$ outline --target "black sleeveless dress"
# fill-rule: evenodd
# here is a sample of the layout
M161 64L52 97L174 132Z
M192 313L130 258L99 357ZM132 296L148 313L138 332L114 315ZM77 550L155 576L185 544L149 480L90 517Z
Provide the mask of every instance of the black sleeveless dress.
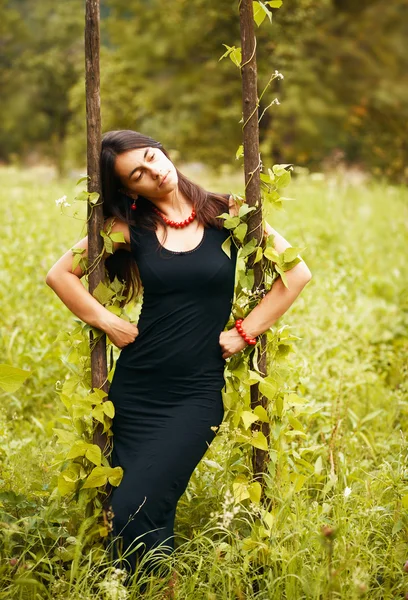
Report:
M120 485L112 489L110 504L114 513L112 537L120 536L120 541L113 544L113 558L130 549L141 546L125 558L124 568L133 572L140 556L147 550L161 545L161 553L170 554L174 549L174 524L177 502L185 490L194 470L214 438L224 415L222 395L225 361L218 338L229 320L233 301L236 263L236 247L231 243L231 258L220 248L230 232L224 228L206 227L201 242L191 251L177 252L166 249L159 242L155 232L130 225L131 249L138 266L143 288L143 304L138 323L139 336L120 351L108 397L114 403L112 466L121 466L125 472ZM147 562L147 571L154 570L154 566Z

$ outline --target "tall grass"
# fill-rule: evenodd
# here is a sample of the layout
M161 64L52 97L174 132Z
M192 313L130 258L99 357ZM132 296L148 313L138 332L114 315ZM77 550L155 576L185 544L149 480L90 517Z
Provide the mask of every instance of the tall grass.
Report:
M245 500L237 510L229 495L231 478L225 466L231 449L222 435L217 437L196 470L178 505L176 521L176 551L167 564L180 574L176 597L185 600L251 599L404 598L408 590L408 576L403 567L408 558L408 466L407 462L408 388L408 272L407 251L408 191L382 182L352 182L346 175L310 176L299 174L284 194L296 200L286 202L287 212L268 212L267 221L294 246L308 246L302 254L314 278L276 326L288 325L299 339L287 373L289 385L308 400L303 422L305 438L291 442L300 459L314 466L304 486L295 493L286 472L267 480L273 515L269 536L256 538L253 527L259 507ZM65 377L63 344L54 342L59 331L73 326L73 316L43 281L50 266L84 234L85 207L80 205L76 217L63 216L54 201L65 194L71 203L75 190L75 178L59 182L48 169L25 171L2 167L0 246L0 361L34 372L18 392L0 394L0 599L51 598L55 599L141 598L139 586L122 586L121 573L99 552L93 558L80 552L82 508L58 500L54 491L57 473L54 429L65 412L55 392L55 383ZM201 173L196 179L211 190L242 193L241 177ZM152 580L142 597L160 599L167 577Z

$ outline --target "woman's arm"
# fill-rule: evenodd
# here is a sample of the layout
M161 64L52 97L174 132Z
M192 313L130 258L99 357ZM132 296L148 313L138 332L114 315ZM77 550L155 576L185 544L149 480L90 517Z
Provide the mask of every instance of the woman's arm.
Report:
M263 298L259 303L247 316L242 323L243 330L251 337L259 335L271 327L275 321L285 313L294 302L308 282L312 279L312 274L305 262L302 260L291 269L285 272L288 288L283 283L280 276L274 282L271 289ZM265 236L274 235L273 243L275 248L278 253L282 253L286 248L292 247L290 243L266 222L265 225Z
M294 302L305 286L312 279L312 274L303 259L292 268L284 273L289 287L287 289L280 277L275 280L270 291L266 294L256 307L248 314L242 322L244 332L251 337L257 336L268 330L289 308ZM220 344L223 350L223 358L227 358L233 354L241 350L247 345L234 326L230 331L221 332L220 339ZM266 222L264 236L274 235L273 245L277 252L281 253L292 245ZM238 210L230 197L230 215L236 215Z
M69 249L49 270L45 279L46 283L57 295L73 314L90 325L104 331L115 345L122 347L134 339L138 331L136 326L115 315L109 311L89 292L85 288L80 280L84 273L79 265L72 271L73 253ZM122 232L126 243L120 242L113 242L113 248L115 252L118 248L130 249L129 226L117 218L111 229L111 233ZM84 248L83 258L87 258L88 248L88 237L86 236L72 248ZM105 221L104 230L106 231L112 219ZM108 255L105 250L103 261Z

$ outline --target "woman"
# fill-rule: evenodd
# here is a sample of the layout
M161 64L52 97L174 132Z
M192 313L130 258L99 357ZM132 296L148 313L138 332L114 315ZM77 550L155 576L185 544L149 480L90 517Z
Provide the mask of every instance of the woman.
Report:
M174 550L174 524L177 502L185 490L192 473L214 438L224 415L222 396L225 360L251 343L287 310L312 276L303 260L288 273L289 291L278 278L272 289L242 322L241 332L235 327L224 331L231 312L235 281L236 249L232 243L230 258L220 247L230 232L223 227L223 220L215 217L226 211L235 216L237 209L229 196L207 192L189 180L177 169L160 143L135 131L110 131L103 136L100 164L104 213L111 232L122 232L125 242L114 242L114 254L107 257L105 264L111 280L116 274L125 282L129 300L143 290L142 310L137 326L114 315L85 290L79 279L83 274L79 266L72 271L72 254L70 250L49 270L46 281L74 314L87 323L102 330L120 350L108 397L114 404L112 466L121 466L125 472L120 485L112 490L113 535L123 542L123 550L143 544L127 558L132 572L145 550L158 547L170 553ZM268 225L266 234L275 234L274 247L280 252L291 245ZM87 249L87 237L74 246Z

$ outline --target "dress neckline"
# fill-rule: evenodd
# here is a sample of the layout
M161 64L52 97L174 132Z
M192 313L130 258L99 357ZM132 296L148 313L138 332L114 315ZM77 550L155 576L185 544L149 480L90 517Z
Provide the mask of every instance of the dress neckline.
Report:
M201 240L196 247L190 250L184 251L174 251L169 249L162 245L157 236L156 231L153 232L154 235L161 250L163 250L171 254L182 255L186 254L190 254L196 251L203 245L206 235L207 228L205 226Z

